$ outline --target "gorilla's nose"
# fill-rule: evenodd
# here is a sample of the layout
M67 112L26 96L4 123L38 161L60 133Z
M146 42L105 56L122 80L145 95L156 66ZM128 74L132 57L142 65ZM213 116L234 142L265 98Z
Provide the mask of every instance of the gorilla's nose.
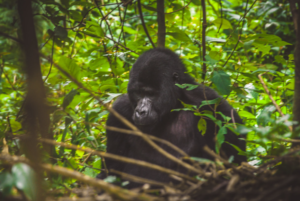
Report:
M136 113L135 111L136 114L137 119L138 118L142 118L146 116L147 114L147 110L144 108L140 108L142 109L136 109Z

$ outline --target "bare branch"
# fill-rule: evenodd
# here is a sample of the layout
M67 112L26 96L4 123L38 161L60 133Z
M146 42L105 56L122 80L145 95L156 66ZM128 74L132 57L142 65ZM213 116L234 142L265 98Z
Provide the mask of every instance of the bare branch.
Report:
M148 201L156 200L160 200L160 199L146 194L142 194L127 190L128 191L126 191L120 187L110 184L102 180L96 179L83 174L77 171L68 169L68 168L58 166L54 166L49 164L35 164L31 162L27 159L23 157L20 157L1 154L0 156L0 160L4 161L10 164L21 163L19 162L24 163L36 168L36 167L43 170L47 172L59 174L64 176L73 178L77 180L85 183L99 188L102 189L114 197L123 200L129 200L127 201L136 200L150 200Z
M138 4L138 8L140 16L140 17L142 24L142 25L147 36L149 40L153 47L154 49L155 47L155 46L149 34L145 24L142 12L141 4L140 0L137 0Z
M150 163L143 161L116 155L114 154L98 151L96 151L90 148L84 147L82 147L75 145L59 142L57 142L53 140L44 139L40 138L38 141L49 144L54 145L62 146L67 148L70 149L80 150L85 152L100 156L105 158L109 158L109 159L121 161L127 163L133 164L153 169L169 174L173 174L180 177L187 179L191 181L197 181L197 180L189 176L178 172L173 170L162 167L155 164Z

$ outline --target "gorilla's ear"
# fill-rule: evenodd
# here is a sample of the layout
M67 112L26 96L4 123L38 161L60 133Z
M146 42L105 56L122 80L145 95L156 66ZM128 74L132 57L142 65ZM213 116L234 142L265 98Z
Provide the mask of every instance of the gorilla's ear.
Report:
M173 75L173 81L176 83L180 82L179 81L179 76L177 72L174 72Z

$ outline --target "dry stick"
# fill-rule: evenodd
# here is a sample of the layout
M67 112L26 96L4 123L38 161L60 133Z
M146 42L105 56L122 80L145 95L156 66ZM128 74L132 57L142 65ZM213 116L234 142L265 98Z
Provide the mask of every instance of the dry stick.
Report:
M146 134L143 135L147 135L150 139L164 144L168 146L184 156L188 157L188 155L182 150L170 142L166 140L150 135ZM139 134L140 133L135 131L124 129L118 128L116 127L106 126L105 128L112 131L121 132L127 134L139 136L142 136ZM300 140L299 141L300 143Z
M210 155L216 159L217 159L234 170L236 172L244 175L249 177L253 177L254 175L248 172L242 171L232 164L227 161L217 154L206 145L203 148L203 150L207 152Z
M62 146L66 148L72 149L79 150L96 155L106 158L107 158L120 161L127 163L133 164L148 168L153 169L169 174L173 174L191 181L197 181L197 180L189 176L170 169L165 168L154 164L143 161L138 160L125 157L109 153L93 150L93 149L70 144L59 142L57 142L53 140L51 140L39 138L38 141L49 144L53 145L57 145Z
M166 151L156 144L148 137L141 132L138 128L125 118L122 116L111 107L110 107L106 104L104 104L100 98L93 94L93 92L87 88L80 82L74 78L57 64L53 62L54 66L72 81L79 87L86 91L87 92L95 99L101 104L111 113L118 119L127 126L138 133L144 140L156 150L163 155L169 159L179 164L187 169L192 171L201 175L204 175L204 172L200 169L198 169L182 161ZM51 60L52 59L41 54L41 56L48 60L50 62Z
M288 153L282 156L276 158L262 165L257 169L253 172L259 173L265 170L265 168L266 168L270 165L275 164L279 162L284 158L287 156L289 156L298 152L300 152L300 148L292 148L294 149L290 149Z
M74 178L77 180L99 188L104 190L114 197L115 197L122 200L130 200L128 201L135 200L159 200L161 199L145 194L143 194L137 193L133 191L125 190L120 187L116 186L113 185L103 181L103 180L96 179L83 174L77 171L71 170L70 169L58 166L54 166L49 164L35 164L31 162L27 159L23 157L13 156L8 155L0 154L0 160L4 161L7 163L12 164L19 163L19 162L27 164L33 167L37 167L46 171L46 172L55 173L68 177Z
M284 115L280 108L270 93L270 92L267 87L264 81L263 80L262 75L266 73L261 73L263 74L259 74L258 77L261 83L262 84L265 91L271 100L273 104L276 108L278 112L279 112L282 117L284 116ZM292 132L292 128L293 127L289 126L290 131Z
M149 40L153 47L154 49L155 47L155 46L149 34L145 24L142 12L141 4L140 0L137 0L138 4L138 8L140 16L140 17L142 24L142 25L147 36Z
M111 168L110 172L120 175L123 179L126 179L134 182L141 183L146 183L152 185L159 186L163 186L161 187L167 186L171 188L175 188L174 187L169 185L165 183L159 182L153 180L147 179L140 177L129 174L119 171L112 169Z

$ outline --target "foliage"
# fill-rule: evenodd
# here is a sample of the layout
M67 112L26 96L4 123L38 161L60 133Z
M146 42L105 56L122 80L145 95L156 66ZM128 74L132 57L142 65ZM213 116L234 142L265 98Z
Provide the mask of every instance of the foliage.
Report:
M294 85L294 61L293 52L295 40L289 5L287 1L228 0L224 1L207 0L206 59L202 61L202 19L203 15L200 0L185 1L165 0L166 46L180 55L189 73L195 80L213 88L226 98L244 120L245 126L238 127L238 133L248 132L247 149L248 160L256 164L262 163L267 155L279 155L285 152L291 144L280 139L289 139L292 135L288 127L294 123L290 121L292 113L292 101ZM115 98L126 92L130 68L139 55L152 47L141 24L136 1L120 2L116 0L109 1L75 0L35 0L33 4L37 36L41 53L52 57L54 62L100 97L103 102L111 105ZM108 111L86 92L71 81L50 62L41 57L42 74L47 93L47 103L51 116L51 130L57 142L68 142L77 145L104 151L106 147L105 126ZM22 151L18 136L25 134L23 128L24 120L23 101L26 96L26 77L22 68L23 60L18 41L20 30L15 0L1 0L0 4L0 57L1 61L0 76L0 148L4 137L8 143L10 154L20 155ZM56 146L55 154L49 161L60 166L72 168L92 177L99 173L102 167L101 158L76 150L76 151ZM157 42L156 1L142 1L143 14L147 29L154 43ZM30 197L30 191L20 185L9 182L16 172L27 169L15 165L10 173L3 169L0 176L0 190L6 193L13 193L12 186L24 191ZM75 180L53 175L49 187L64 191L65 186L72 187L78 185ZM263 77L273 97L285 115L281 118L256 75L265 73ZM219 122L220 130L217 136L217 148L223 143L226 130ZM201 118L197 127L204 133L206 129L206 122ZM207 64L206 80L201 80L203 63ZM194 86L178 85L191 91ZM214 117L208 113L198 114L203 116ZM9 38L1 33L8 34Z

